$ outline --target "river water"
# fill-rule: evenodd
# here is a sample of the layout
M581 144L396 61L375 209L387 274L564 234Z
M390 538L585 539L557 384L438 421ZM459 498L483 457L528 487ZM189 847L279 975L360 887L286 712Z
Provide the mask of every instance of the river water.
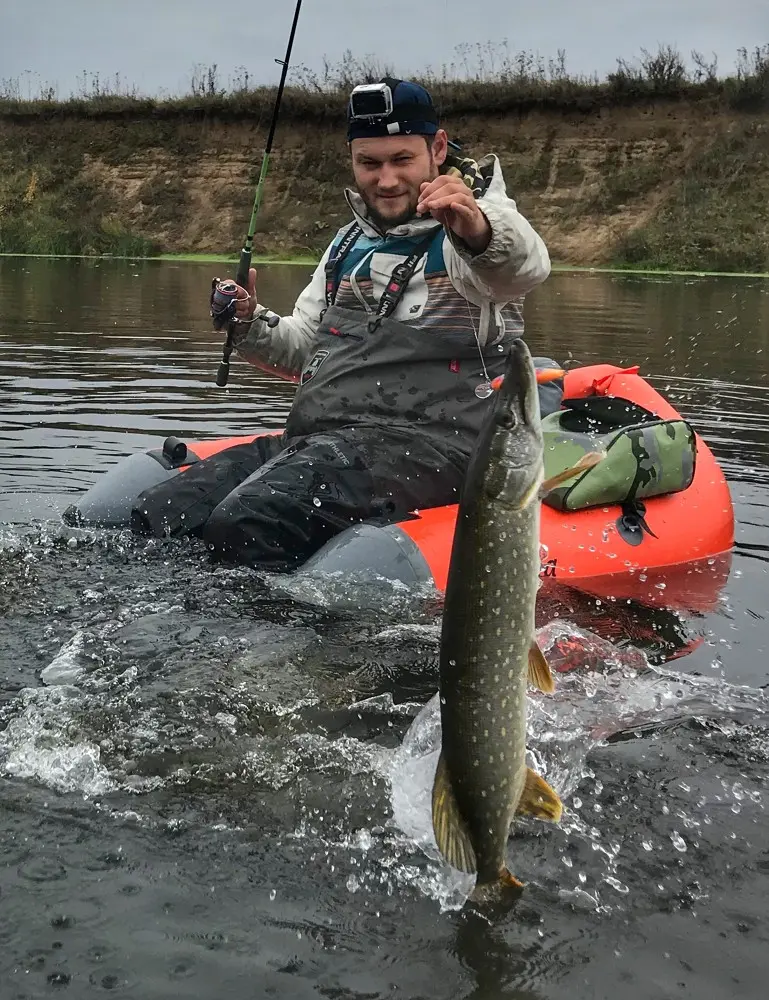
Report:
M211 565L197 542L136 541L125 533L67 529L58 515L106 467L170 434L193 438L228 436L281 426L293 389L236 362L226 392L213 384L222 344L206 322L212 264L4 258L0 271L0 999L114 994L144 1000L174 997L477 998L760 998L767 987L769 860L765 807L769 755L767 581L769 550L769 283L745 279L554 274L526 305L531 349L567 363L636 363L708 440L727 474L735 506L737 539L730 577L713 613L688 617L628 604L607 609L575 598L538 614L542 627L556 613L566 634L589 628L616 643L607 669L560 674L554 698L532 697L530 747L536 766L562 794L566 812L559 828L522 821L510 841L511 867L528 885L519 907L495 923L459 911L467 884L438 861L430 841L428 799L438 733L434 697L440 597L394 589L370 602L339 587L334 593ZM276 311L287 312L311 269L273 266L259 269L260 297Z

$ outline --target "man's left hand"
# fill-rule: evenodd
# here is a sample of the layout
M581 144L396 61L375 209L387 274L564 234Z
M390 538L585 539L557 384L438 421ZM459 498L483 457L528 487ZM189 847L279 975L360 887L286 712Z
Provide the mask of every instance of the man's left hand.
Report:
M471 190L458 177L440 176L431 182L424 182L420 187L420 196L416 211L421 215L429 212L435 219L455 233L468 247L474 255L481 254L488 246L492 235L490 225L486 217L479 207Z

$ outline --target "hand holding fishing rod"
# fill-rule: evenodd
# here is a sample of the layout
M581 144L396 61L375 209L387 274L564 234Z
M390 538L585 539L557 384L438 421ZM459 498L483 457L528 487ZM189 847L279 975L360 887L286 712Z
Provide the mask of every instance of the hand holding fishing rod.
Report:
M249 287L251 273L256 273L250 268L251 252L250 246L245 246L241 251L239 264L235 280L214 278L212 282L212 289L210 310L215 330L220 330L227 324L227 334L223 350L223 356L217 372L216 383L220 388L226 386L229 375L229 361L233 348L234 331L238 323L249 323L255 320L265 321L270 328L274 328L280 321L280 317L269 309L262 309L257 314L254 310L256 302ZM249 307L243 315L239 315L238 304L245 301ZM239 295L241 291L246 291L246 296Z
M253 240L276 126L302 0L297 0L294 16L284 60L275 60L282 63L282 72L274 106L271 124L265 148L248 230L241 253L235 280L213 278L209 312L217 331L227 325L227 333L221 362L217 371L216 384L220 387L226 386L229 375L229 361L233 348L234 333L238 322L244 321L236 318L236 305L239 287L247 290L249 278ZM271 327L275 327L281 318L265 308L252 319L263 319Z

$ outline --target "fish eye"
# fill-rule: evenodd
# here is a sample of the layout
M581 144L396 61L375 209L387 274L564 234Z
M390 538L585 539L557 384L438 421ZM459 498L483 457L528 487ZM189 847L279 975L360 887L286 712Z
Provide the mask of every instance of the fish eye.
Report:
M516 424L515 414L511 411L507 411L499 416L498 421L499 425L508 430L513 429Z

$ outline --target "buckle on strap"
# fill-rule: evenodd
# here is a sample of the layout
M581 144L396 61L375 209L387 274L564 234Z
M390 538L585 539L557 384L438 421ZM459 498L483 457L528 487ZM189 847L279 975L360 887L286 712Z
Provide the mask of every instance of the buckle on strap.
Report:
M419 262L428 251L438 232L443 230L439 228L431 231L407 258L393 268L390 279L380 299L376 315L381 318L390 316L400 302L406 286L414 274Z

